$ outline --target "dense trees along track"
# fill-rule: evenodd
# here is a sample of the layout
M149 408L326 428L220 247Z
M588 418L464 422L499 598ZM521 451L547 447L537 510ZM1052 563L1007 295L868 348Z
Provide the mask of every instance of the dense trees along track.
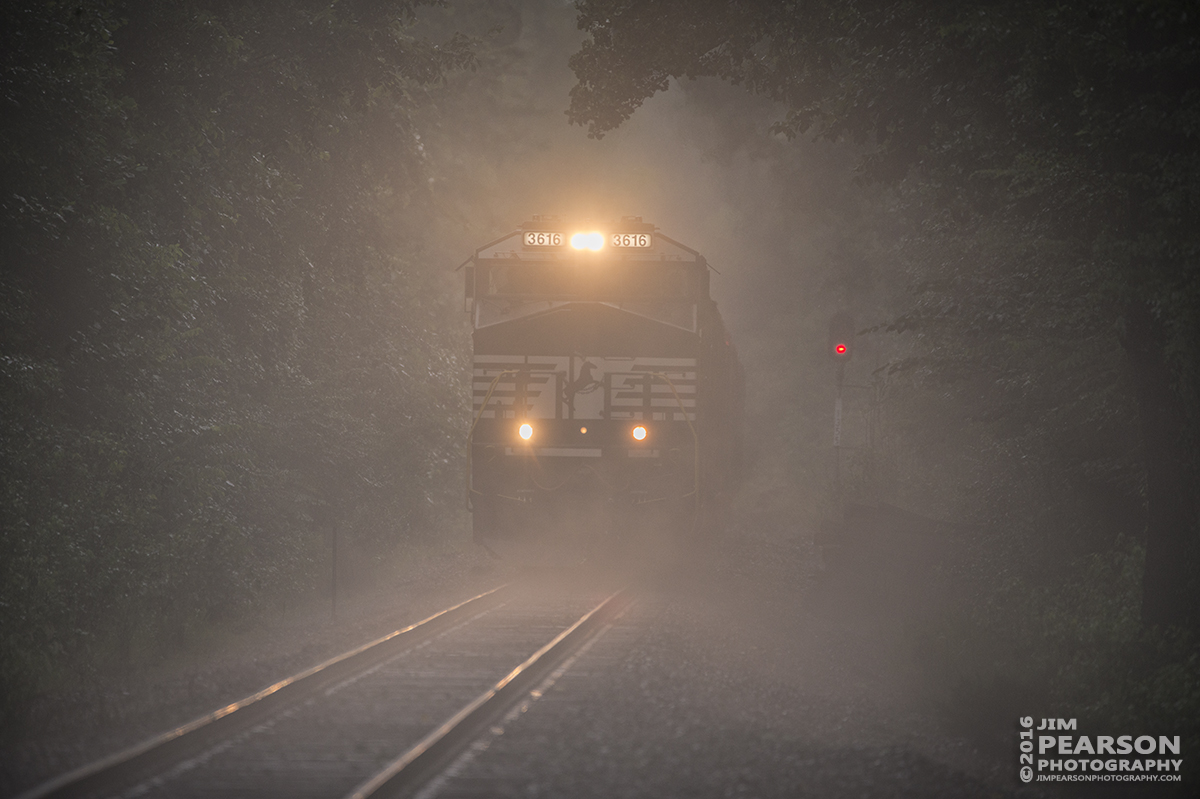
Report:
M626 591L595 591L535 595L512 586L501 586L273 685L253 695L124 752L71 773L27 793L24 797L163 796L184 797L272 796L307 797L386 797L410 795L444 770L490 726L521 700L539 696L542 683L609 624L631 601Z

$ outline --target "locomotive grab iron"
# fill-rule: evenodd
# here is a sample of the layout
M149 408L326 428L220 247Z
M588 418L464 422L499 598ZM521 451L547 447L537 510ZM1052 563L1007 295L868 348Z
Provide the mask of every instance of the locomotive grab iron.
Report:
M603 226L572 226L555 217L537 216L519 229L478 249L466 263L466 302L473 319L473 410L469 441L468 507L472 510L475 541L480 543L571 534L589 548L605 540L639 536L685 539L721 523L739 464L744 374L709 290L709 267L704 257L634 216Z

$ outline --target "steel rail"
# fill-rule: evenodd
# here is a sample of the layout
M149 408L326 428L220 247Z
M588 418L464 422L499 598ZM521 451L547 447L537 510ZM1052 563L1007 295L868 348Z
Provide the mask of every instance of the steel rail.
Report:
M420 621L332 658L181 726L122 751L69 772L19 795L16 799L62 799L103 795L130 787L251 728L337 683L357 674L413 645L429 639L473 614L497 605L509 586L505 584L438 612Z
M450 765L457 756L474 742L490 725L588 640L632 601L623 589L612 594L531 656L513 671L456 713L414 746L348 795L345 799L394 799L411 796Z

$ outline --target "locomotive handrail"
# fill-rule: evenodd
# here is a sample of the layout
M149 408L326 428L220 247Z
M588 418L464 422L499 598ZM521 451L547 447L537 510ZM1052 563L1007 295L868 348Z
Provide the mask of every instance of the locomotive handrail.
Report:
M698 522L700 507L700 466L699 437L688 411L672 379L664 372L649 372L645 373L661 379L667 384L671 391L693 438L693 491L683 497L695 496L693 526ZM472 510L471 493L483 493L474 490L471 484L471 447L474 429L481 418L500 379L506 375L519 374L521 370L501 370L493 379L469 430L467 438L467 466L465 503L468 510Z
M672 380L667 374L659 372L648 373L662 379L667 383L672 392L693 437L694 469L694 481L692 494L695 498L695 506L693 524L693 529L698 522L700 507L700 469L699 438L696 430L677 390Z
M467 437L467 456L466 495L465 500L467 510L472 511L471 494L473 490L471 482L472 474L471 463L473 432L487 405L494 390L499 381L503 376L511 374L519 374L520 370L503 370L497 374L491 383L478 412L475 416Z

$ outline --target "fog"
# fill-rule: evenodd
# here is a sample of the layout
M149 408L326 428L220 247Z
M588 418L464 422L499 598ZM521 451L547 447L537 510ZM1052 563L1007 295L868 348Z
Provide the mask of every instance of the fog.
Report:
M453 77L445 101L432 111L436 133L427 140L437 227L429 245L438 265L455 267L476 248L540 213L596 222L636 215L704 255L715 270L711 289L748 372L749 433L758 478L745 503L752 510L764 492L772 495L774 519L765 522L789 537L809 537L832 482L832 436L835 369L824 356L825 325L835 309L857 309L861 328L880 323L889 310L877 290L901 288L899 273L872 274L870 260L890 233L863 220L882 218L879 199L855 185L856 150L852 146L772 135L768 129L783 113L778 106L715 80L673 81L670 89L649 100L627 124L599 139L589 138L585 128L566 124L565 110L575 78L566 64L582 40L571 3L535 2L524 4L457 4L447 12L426 11L425 25L445 31L463 23L483 40L478 71ZM860 443L866 436L862 391L848 397L847 435ZM881 364L879 349L866 340L850 375L861 383ZM794 438L789 452L809 451L800 459L772 445L757 449L757 441L774 441L781 428Z
M1081 261L1077 270L1040 247L1060 235L986 209L959 227L949 220L975 188L952 178L928 190L917 178L889 182L869 175L869 157L878 151L868 135L858 143L817 139L814 130L791 139L771 132L787 108L713 78L676 79L601 140L591 139L562 116L577 78L565 65L583 41L570 4L526 3L508 14L503 33L485 39L478 73L456 79L460 92L431 143L436 198L453 221L444 223L445 241L462 242L442 262L453 263L535 213L600 220L636 214L699 251L717 270L713 290L747 370L748 460L735 514L709 569L757 573L777 590L761 598L781 619L793 611L863 637L865 657L883 682L899 681L904 697L942 707L942 718L986 751L1003 752L1011 745L1011 723L1031 705L1042 707L1102 688L1106 680L1056 681L1013 653L1072 647L1073 635L1044 627L1055 608L1097 605L1101 585L1118 586L1114 607L1135 601L1144 516L1136 468L1126 472L1137 415L1122 388L1114 396L1112 425L1094 415L1106 391L1071 374L1116 375L1120 344L1093 293L1101 268ZM853 314L858 335L843 391L842 450L832 447L836 368L825 355L826 324L838 310ZM1063 341L1059 320L1064 317L1042 282L1053 270L1070 271L1084 311ZM804 642L834 652L847 641L776 627L774 657L791 658ZM754 614L764 605L743 605L744 584L718 613ZM1126 639L1124 610L1099 624ZM1042 588L1056 585L1037 611L1025 603ZM1009 596L1009 615L984 610ZM1038 243L1018 253L1022 235Z
M73 8L27 3L4 12L0 313L0 562L0 794L17 791L186 720L504 580L531 587L527 601L561 609L625 584L640 598L568 683L587 701L528 738L496 735L495 750L533 759L550 749L578 762L502 784L519 795L788 795L801 783L826 796L900 784L923 796L1017 790L1018 719L1079 719L1081 732L1181 735L1189 752L1198 743L1196 474L1200 297L1194 267L1196 95L1188 92L1198 15L1172 4L1095 3L1086 10L859 3L860 26L818 4L709 4L460 0L409 9L368 3L154 4L132 1ZM537 215L597 224L635 215L708 259L714 297L745 369L745 459L715 535L579 545L597 525L563 531L562 540L485 549L472 543L463 467L472 404L471 331L457 270L477 249ZM637 81L668 74L667 85L599 139L568 121L567 110L604 116L594 97L638 103ZM839 365L828 352L831 320L852 317L852 359ZM577 741L607 736L612 758L589 760Z

